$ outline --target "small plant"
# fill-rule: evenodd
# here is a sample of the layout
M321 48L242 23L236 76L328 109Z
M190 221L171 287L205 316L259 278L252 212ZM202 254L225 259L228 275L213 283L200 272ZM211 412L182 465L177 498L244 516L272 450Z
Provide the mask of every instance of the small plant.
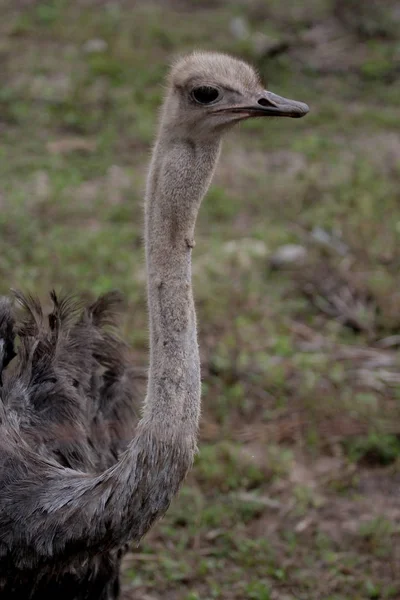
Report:
M271 595L270 588L267 583L260 581L252 582L246 586L246 591L248 600L271 600L272 596Z
M185 598L185 600L201 600L201 599L197 592L192 592L194 591L190 592L189 593Z
M359 533L360 537L365 541L369 551L377 556L382 557L390 556L392 549L393 541L393 537L395 530L393 523L385 517L380 517L380 516L364 523L360 526Z
M360 462L371 465L387 465L397 460L400 456L400 441L397 436L390 434L385 434L371 433L365 437L358 437L346 441L344 445L350 459L356 462Z

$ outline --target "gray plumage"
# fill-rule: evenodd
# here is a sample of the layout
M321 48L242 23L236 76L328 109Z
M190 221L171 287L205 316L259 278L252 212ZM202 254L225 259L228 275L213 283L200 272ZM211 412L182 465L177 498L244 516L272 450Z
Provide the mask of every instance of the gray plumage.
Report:
M0 299L0 597L4 600L23 598L30 600L107 600L119 597L119 564L127 543L139 541L157 519L164 514L191 466L195 450L200 409L200 367L191 279L191 257L197 213L212 177L219 154L222 134L238 121L255 116L303 116L308 110L306 105L281 98L264 90L254 70L247 64L222 54L194 53L181 60L172 68L148 177L145 207L145 230L150 332L150 365L147 394L139 421L136 417L135 375L128 350L116 333L116 316L121 300L115 292L104 296L88 307L70 297L59 298L51 292L53 308L47 316L37 299L16 292L16 299L22 307L22 316L15 318L9 299Z

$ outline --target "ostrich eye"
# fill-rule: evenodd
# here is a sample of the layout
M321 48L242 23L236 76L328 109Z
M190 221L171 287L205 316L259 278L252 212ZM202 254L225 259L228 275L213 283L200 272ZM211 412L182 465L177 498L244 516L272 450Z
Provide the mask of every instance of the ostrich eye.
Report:
M217 100L220 94L219 90L213 87L209 86L201 86L196 88L192 92L192 96L195 101L200 104L209 104Z

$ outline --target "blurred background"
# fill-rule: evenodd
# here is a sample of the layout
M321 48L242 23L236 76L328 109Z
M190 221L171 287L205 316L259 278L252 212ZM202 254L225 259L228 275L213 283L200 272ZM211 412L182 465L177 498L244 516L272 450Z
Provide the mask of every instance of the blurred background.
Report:
M226 139L217 174L200 214L194 257L194 273L202 358L204 403L199 454L193 471L167 515L125 561L126 597L141 600L355 600L400 598L400 234L399 3L386 0L290 0L206 1L0 0L0 293L16 286L44 296L50 288L94 295L117 287L125 293L128 309L123 328L145 377L147 358L147 324L142 234L142 202L144 182L167 65L178 54L197 48L227 51L254 63L273 92L309 103L312 112L303 120L278 119L244 124Z

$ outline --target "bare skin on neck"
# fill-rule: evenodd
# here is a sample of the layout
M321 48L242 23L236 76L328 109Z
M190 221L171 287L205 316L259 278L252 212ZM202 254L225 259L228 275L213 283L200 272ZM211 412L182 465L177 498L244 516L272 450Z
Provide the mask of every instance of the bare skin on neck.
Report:
M194 245L194 230L199 207L212 176L219 152L219 139L212 145L189 143L187 139L176 140L172 148L162 134L156 146L149 176L149 186L146 197L146 256L149 275L148 297L150 313L150 324L151 348L148 399L152 398L152 402L147 402L145 416L163 414L165 426L169 421L172 427L180 427L184 422L188 434L195 435L199 416L200 380L200 366L197 343L196 319L191 284L191 250Z

